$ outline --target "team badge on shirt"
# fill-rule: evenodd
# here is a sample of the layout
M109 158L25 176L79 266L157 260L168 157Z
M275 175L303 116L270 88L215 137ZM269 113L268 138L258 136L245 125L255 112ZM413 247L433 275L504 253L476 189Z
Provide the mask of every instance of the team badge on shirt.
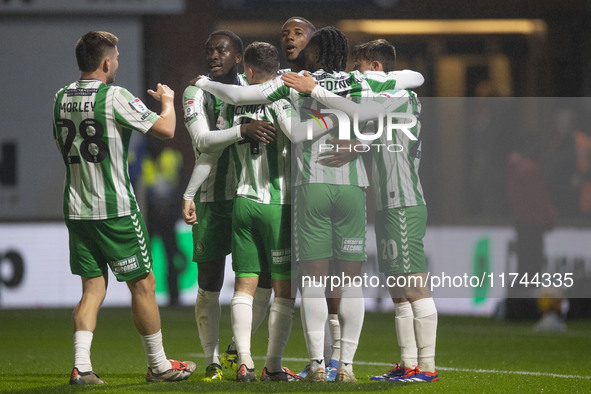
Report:
M197 116L197 113L194 108L195 101L193 100L189 100L184 103L184 112L185 120L187 120Z
M149 111L147 107L145 105L140 99L136 97L131 101L129 103L136 111L142 114L147 111Z

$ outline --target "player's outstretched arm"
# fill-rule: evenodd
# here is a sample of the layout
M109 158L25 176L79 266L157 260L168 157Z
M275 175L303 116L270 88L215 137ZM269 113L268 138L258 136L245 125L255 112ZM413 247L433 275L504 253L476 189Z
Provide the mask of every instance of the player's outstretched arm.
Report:
M318 85L311 91L311 97L317 100L327 107L339 110L343 112L352 119L356 119L359 122L364 122L382 117L386 114L394 111L402 105L408 100L406 93L402 96L380 95L374 97L364 98L358 103L337 95Z
M240 125L234 126L227 129L219 130L211 130L208 121L204 118L200 118L186 126L191 137L193 145L202 153L213 153L221 151L228 146L242 139L240 129Z
M301 93L309 94L315 99L327 107L340 110L346 113L352 119L357 116L358 121L362 122L371 120L390 112L404 103L393 101L380 97L367 100L361 103L357 103L337 95L318 85L313 78L307 71L301 75L291 73L282 75L282 79L286 86L296 90ZM417 73L422 78L421 74Z
M387 73L388 76L394 78L396 81L396 89L416 89L424 84L424 77L420 73L410 70L407 69L399 71L394 71Z
M157 86L157 90L148 89L148 93L155 99L161 103L162 109L159 118L147 132L160 139L170 139L174 137L176 124L176 116L174 106L174 91L166 85L158 83Z
M209 124L205 118L201 118L187 126L194 146L202 153L213 153L221 151L228 146L245 138L268 143L275 139L275 131L271 123L264 121L255 120L250 123L237 125L227 129L219 130L209 130Z
M192 145L198 149L201 153L212 153L222 150L233 143L241 140L242 138L239 126L232 127L224 129L217 129L214 125L210 125L205 102L205 91L193 87L188 87L185 91L183 97L183 104L184 122L192 141Z
M273 102L264 94L263 89L266 84L261 84L246 86L231 85L209 80L206 76L198 79L194 85L212 94L227 103L235 105L256 104L267 104Z
M284 73L281 77L286 86L296 90L301 93L307 94L311 94L312 91L317 85L311 74L304 70L303 76L295 73Z

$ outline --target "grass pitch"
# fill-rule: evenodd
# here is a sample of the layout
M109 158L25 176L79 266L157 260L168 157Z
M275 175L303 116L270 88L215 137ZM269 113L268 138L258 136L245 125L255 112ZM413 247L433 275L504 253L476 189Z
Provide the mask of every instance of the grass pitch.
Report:
M272 382L238 383L230 371L225 370L224 381L219 383L202 382L205 364L198 338L192 307L170 309L162 307L161 312L165 350L168 357L197 362L197 372L186 382L145 384L146 365L140 339L133 326L130 309L106 308L101 311L92 349L93 368L108 384L104 386L73 387L67 384L72 367L72 329L71 310L60 309L42 310L0 310L0 392L49 393L98 392L102 393L181 392L234 393L243 392L275 393L292 392L373 392L388 391L429 393L433 392L474 393L591 393L591 320L568 320L568 331L564 333L533 333L532 322L501 322L486 318L439 316L437 358L440 382L407 384L370 381L368 377L386 372L399 353L395 338L393 314L367 313L354 367L359 383L328 383L324 384ZM307 353L297 310L293 330L285 355L284 365L296 373L305 366ZM253 339L252 346L258 374L262 373L267 337L265 322ZM231 339L229 308L222 309L221 352Z

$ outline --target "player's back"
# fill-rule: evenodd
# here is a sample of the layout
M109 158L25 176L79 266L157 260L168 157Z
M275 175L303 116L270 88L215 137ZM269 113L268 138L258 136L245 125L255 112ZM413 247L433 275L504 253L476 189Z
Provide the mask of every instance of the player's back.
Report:
M332 150L332 145L327 141L331 138L338 138L339 130L336 126L332 130L318 138L304 141L293 148L298 171L296 175L295 185L310 183L322 183L340 185L353 185L367 188L369 184L365 168L359 157L340 167L331 167L323 165L319 162L323 157L318 155L324 151ZM328 90L340 96L349 97L357 97L371 90L365 80L351 73L341 71L329 73L321 69L311 74L318 84ZM292 103L296 103L303 118L310 116L321 109L316 102L304 99L293 88L290 94Z
M376 204L376 210L382 210L388 208L396 208L409 206L426 205L419 177L419 169L421 154L421 124L419 118L421 110L421 104L416 94L409 90L387 90L374 95L381 99L394 100L399 104L394 112L407 116L399 121L406 123L412 117L416 118L416 124L404 130L395 129L390 133L383 131L379 138L372 142L372 178L371 183L374 193Z
M246 139L234 145L235 160L237 177L237 196L245 197L263 204L291 204L291 143L280 127L277 121L280 111L290 111L291 107L286 100L279 100L268 105L261 104L234 106L234 124L241 124L250 122L254 120L262 120L272 122L276 130L274 140L266 144Z
M80 80L65 87L56 94L54 105L54 137L58 143L66 165L66 178L63 208L65 217L71 219L82 219L99 220L124 216L137 211L137 205L128 174L127 159L130 138L133 128L145 133L157 119L158 115L151 111L137 98L123 88L115 86L108 86L97 80Z

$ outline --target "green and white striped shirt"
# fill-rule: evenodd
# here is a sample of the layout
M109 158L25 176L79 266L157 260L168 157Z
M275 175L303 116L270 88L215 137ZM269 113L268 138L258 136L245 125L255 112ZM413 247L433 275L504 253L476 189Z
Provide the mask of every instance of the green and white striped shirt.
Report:
M310 183L324 183L340 185L353 185L364 187L369 185L366 172L361 159L356 159L341 167L332 167L324 166L318 163L318 155L321 151L321 147L327 144L326 139L337 137L338 131L336 128L328 134L316 139L297 144L294 148L297 166L295 185ZM358 97L367 94L373 90L383 90L394 89L401 86L416 86L422 84L422 75L411 71L386 73L375 72L361 73L356 71L349 73L341 72L329 73L319 70L312 74L319 85L336 94L348 97ZM305 103L302 95L286 86L280 78L276 78L268 82L244 88L238 88L202 79L197 82L198 86L215 94L225 101L234 104L244 104L267 103L286 98L301 112L306 112L306 108L302 108Z
M194 86L190 86L185 89L183 98L184 116L184 123L191 136L196 159L200 156L200 152L196 145L197 136L193 135L195 128L191 126L200 121L205 130L225 129L220 120L233 118L233 106L222 101L213 95ZM226 201L234 198L236 183L236 175L230 147L226 147L221 154L217 162L212 168L209 175L202 184L195 197L195 201L200 202ZM237 76L237 85L246 85L245 80L243 76Z
M54 99L53 120L53 135L62 153L66 167L63 207L64 218L78 220L101 220L126 216L138 211L138 207L129 178L128 169L128 151L131 134L134 129L146 133L158 119L158 115L147 108L139 99L123 88L115 86L108 86L97 80L78 80L58 91Z
M233 145L235 156L237 179L237 196L244 197L263 204L291 204L291 143L280 125L281 120L291 116L291 104L286 100L279 100L271 104L257 104L238 106L234 106L234 124L241 124L255 120L265 120L273 123L276 131L276 138L268 144L244 140Z
M423 193L419 177L419 168L421 153L421 124L419 120L421 105L416 94L412 91L402 90L388 91L382 93L378 96L400 100L405 97L409 99L395 111L415 116L417 120L416 126L407 129L417 140L411 140L405 133L398 131L392 133L392 140L387 140L387 133L382 133L381 137L373 142L376 146L372 148L372 175L371 184L374 192L376 207L378 211L392 208L425 205Z

